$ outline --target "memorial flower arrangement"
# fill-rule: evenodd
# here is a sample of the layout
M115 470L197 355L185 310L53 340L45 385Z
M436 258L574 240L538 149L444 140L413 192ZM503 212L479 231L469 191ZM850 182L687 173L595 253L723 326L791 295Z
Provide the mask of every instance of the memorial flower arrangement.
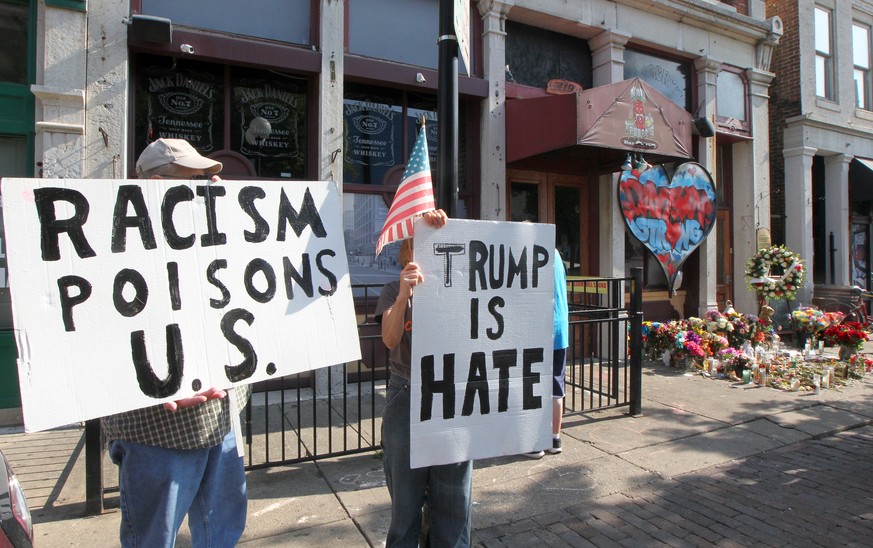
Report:
M845 347L856 351L861 349L864 341L868 340L868 333L867 326L858 322L847 322L829 326L823 330L822 337L826 344L831 345Z
M752 362L752 358L743 352L732 347L721 350L718 355L722 362L723 369L723 373L728 376L734 375L738 377L742 376L742 371L749 368Z
M688 329L683 331L679 331L675 336L673 353L678 359L687 356L693 358L703 358L708 355L701 342L701 337L691 329Z
M816 334L826 329L827 327L838 324L845 318L845 314L838 312L825 312L813 307L802 307L792 312L792 321L797 332L808 334Z
M794 299L797 290L802 286L805 276L804 264L800 256L787 249L784 245L761 249L746 262L745 277L748 286L763 300L775 299Z
M733 327L726 315L716 310L707 310L703 319L705 322L707 331L714 333L725 333L733 330Z

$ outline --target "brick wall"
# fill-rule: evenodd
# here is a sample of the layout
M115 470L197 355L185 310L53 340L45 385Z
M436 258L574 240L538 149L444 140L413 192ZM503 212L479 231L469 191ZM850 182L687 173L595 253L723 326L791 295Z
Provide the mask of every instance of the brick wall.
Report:
M766 4L766 17L779 16L783 22L783 36L774 50L770 69L776 76L770 87L769 115L770 119L770 141L771 229L773 244L785 243L785 201L784 197L785 189L784 161L782 156L783 144L784 120L802 113L801 92L798 0L768 0Z
M745 15L749 15L748 6L748 0L721 0L722 3L735 8L739 14Z

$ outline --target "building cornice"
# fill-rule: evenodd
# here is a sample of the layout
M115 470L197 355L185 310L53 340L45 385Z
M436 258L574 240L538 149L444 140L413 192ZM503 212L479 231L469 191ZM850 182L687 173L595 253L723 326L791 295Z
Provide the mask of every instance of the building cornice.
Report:
M722 34L753 44L769 40L777 41L782 34L781 21L775 22L773 18L762 20L739 14L731 8L702 0L619 0L619 3L649 13Z

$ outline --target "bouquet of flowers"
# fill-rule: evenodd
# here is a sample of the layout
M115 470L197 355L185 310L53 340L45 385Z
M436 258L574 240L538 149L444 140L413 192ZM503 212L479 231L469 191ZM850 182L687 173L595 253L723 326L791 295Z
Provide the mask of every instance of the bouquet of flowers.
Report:
M706 352L701 344L701 337L691 329L685 331L681 331L676 335L675 342L676 351L679 356L687 355L693 358L702 358L707 356Z
M733 327L726 315L716 310L708 310L705 314L703 321L705 322L706 330L711 333L726 333L733 330Z
M802 307L792 312L792 320L796 331L800 333L814 334L827 327L823 312L817 308L809 307Z
M741 351L731 347L719 351L719 355L723 365L723 373L729 376L732 374L738 377L742 375L742 371L749 368L752 362L752 358Z
M824 329L822 336L826 344L831 345L836 345L851 348L857 350L861 349L864 341L868 340L868 333L866 325L856 322L846 322L844 323L830 326Z
M825 312L813 307L802 307L792 312L792 319L796 330L801 333L814 334L819 332L832 325L838 324L845 318L845 314L841 312Z

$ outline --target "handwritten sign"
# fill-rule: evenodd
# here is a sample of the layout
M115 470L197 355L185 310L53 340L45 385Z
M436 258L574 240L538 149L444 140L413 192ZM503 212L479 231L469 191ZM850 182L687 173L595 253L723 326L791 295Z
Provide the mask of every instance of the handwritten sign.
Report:
M230 387L359 359L360 354L342 231L339 191L334 184L321 182L228 181L3 179L2 186L13 314L19 353L19 376L26 429L35 431L189 396L211 386Z
M411 464L412 468L535 451L551 446L551 437L554 269L554 226L541 224L453 220L437 231L420 221L415 228L415 261L420 264L426 281L414 289L411 394Z

